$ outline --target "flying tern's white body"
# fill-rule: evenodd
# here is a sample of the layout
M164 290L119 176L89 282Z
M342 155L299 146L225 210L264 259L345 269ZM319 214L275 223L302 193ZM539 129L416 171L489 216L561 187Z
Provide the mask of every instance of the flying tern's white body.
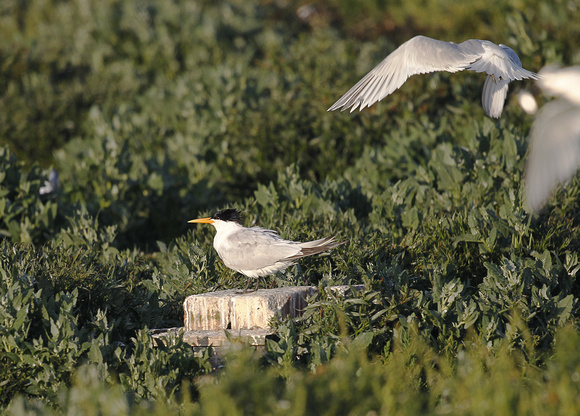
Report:
M458 44L438 40L422 36L416 36L398 47L327 110L330 111L351 108L351 112L358 108L361 110L374 104L401 87L410 76L438 71L457 72L467 69L488 74L483 90L482 104L486 113L491 117L497 118L501 115L510 81L528 78L537 78L537 74L522 68L520 59L512 49L504 45L497 45L489 41L472 39Z
M541 79L537 82L545 93L559 97L543 106L538 113L531 130L530 137L530 150L525 174L527 206L534 212L538 212L549 197L555 187L568 181L576 172L580 163L580 66L560 69L546 68L540 71Z
M223 210L210 217L189 221L200 223L208 223L214 226L216 230L213 245L219 256L227 267L239 272L251 278L257 278L275 273L288 267L300 258L322 252L334 248L346 242L336 242L334 236L308 242L299 242L282 239L275 231L259 227L247 228L241 225L238 212L234 210ZM233 220L227 218L231 215L236 215Z

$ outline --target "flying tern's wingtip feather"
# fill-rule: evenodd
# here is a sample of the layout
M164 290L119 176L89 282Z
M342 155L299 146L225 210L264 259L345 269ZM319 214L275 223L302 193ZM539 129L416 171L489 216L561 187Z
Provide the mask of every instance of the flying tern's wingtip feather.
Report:
M539 214L542 208L546 201L544 200L533 200L532 198L528 197L527 197L525 201L525 210L529 213L535 215Z
M530 169L529 162L524 175L525 190L524 203L525 210L534 214L538 214L546 203L550 198L553 192L555 185L550 183L546 184L542 180L537 178L537 173L533 169L535 168Z

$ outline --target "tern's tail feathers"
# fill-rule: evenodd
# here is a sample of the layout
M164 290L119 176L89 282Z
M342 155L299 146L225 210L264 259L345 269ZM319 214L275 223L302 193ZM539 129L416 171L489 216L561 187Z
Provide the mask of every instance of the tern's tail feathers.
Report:
M482 105L487 115L494 118L500 118L504 105L508 90L509 81L505 80L500 81L496 80L490 75L488 75L484 84L482 96Z
M301 247L300 253L293 256L288 259L296 259L320 253L329 250L346 243L347 240L339 242L335 240L335 236L331 236L326 238L297 244Z

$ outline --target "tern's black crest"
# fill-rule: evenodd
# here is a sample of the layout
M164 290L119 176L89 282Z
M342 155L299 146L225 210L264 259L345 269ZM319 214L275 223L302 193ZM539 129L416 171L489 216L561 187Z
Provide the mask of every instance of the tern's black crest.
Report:
M242 214L239 210L235 209L226 209L218 211L210 218L225 221L232 221L242 225Z

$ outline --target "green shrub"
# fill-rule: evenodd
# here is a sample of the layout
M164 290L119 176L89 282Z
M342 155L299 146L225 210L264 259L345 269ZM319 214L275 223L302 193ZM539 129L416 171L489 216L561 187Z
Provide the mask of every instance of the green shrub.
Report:
M48 179L48 172L43 172L36 164L27 174L23 163L18 161L16 157L4 146L0 151L0 234L16 242L22 242L26 243L44 241L55 231L58 210L58 206L54 195L56 191L41 196L40 189Z
M92 239L106 240L111 237L107 232L95 235L85 228L75 237L86 242L73 245L52 243L38 250L30 245L12 245L6 241L1 242L0 270L3 296L0 311L2 337L0 365L5 378L0 389L0 400L6 405L16 393L25 393L31 397L43 397L46 402L55 404L61 391L71 383L71 377L78 367L86 363L95 364L104 380L113 381L119 378L127 391L132 391L136 398L159 398L163 395L174 395L181 387L182 381L205 371L207 358L195 358L190 347L179 340L172 341L165 347L154 348L155 343L147 331L148 326L174 326L178 311L161 307L168 288L164 284L153 293L145 287L156 288L146 283L150 274L145 266L139 266L134 253L108 253L108 259L99 258L107 252ZM72 229L78 231L78 224L88 220L83 216Z
M575 2L520 1L480 3L422 2L331 1L314 3L219 1L30 1L0 5L0 371L1 410L13 413L221 414L226 413L409 413L576 414L578 319L579 180L575 179L557 191L539 216L530 216L522 207L522 178L531 118L520 110L514 99L519 88L534 89L532 80L512 84L501 120L486 119L479 102L483 75L468 72L411 77L400 90L362 113L328 113L325 109L399 44L418 33L449 40L485 38L513 46L528 69L537 71L546 63L578 64L578 23ZM305 240L334 235L348 243L326 254L307 258L265 281L263 286L316 285L321 289L300 318L274 321L264 357L242 349L227 355L225 368L208 377L208 356L195 355L178 337L158 346L146 329L182 326L182 301L190 294L244 286L246 278L226 268L212 248L213 228L188 225L187 220L233 206L246 212L245 224L275 229L286 239ZM51 173L36 164L55 166L60 180L56 190L40 193ZM346 297L333 295L326 286L359 284L364 288Z

